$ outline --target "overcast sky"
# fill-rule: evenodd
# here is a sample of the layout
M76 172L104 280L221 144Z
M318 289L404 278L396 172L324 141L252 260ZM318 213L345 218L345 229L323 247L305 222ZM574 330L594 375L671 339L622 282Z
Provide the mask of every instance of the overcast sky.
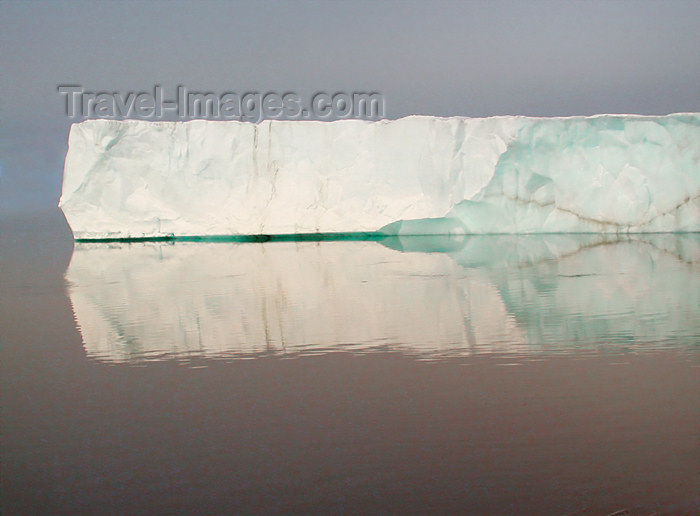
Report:
M79 84L87 90L121 92L150 90L157 84L170 91L183 84L192 91L293 91L304 97L318 91L377 91L385 96L388 119L417 114L480 116L507 114L547 116L607 113L665 114L700 110L700 0L608 0L427 1L243 2L36 2L26 1L0 1L0 213L55 205L58 199L69 124L64 112L64 100L55 89L60 84Z

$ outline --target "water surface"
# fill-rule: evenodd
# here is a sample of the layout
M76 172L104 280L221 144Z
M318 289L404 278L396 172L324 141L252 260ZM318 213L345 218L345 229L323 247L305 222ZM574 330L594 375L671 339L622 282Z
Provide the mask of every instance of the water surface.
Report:
M0 229L0 334L2 354L2 514L341 513L608 514L625 509L631 514L697 514L700 326L700 235L572 236L417 238L333 242L72 244L65 223L54 213L34 220L4 220Z

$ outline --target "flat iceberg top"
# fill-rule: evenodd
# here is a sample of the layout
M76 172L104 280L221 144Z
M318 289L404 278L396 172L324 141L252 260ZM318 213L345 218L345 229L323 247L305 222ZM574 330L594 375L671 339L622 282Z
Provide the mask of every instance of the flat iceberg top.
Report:
M184 122L90 120L71 126L60 203L76 239L374 232L397 234L624 232L700 232L700 113L661 116L601 115L590 117L540 118L513 116L478 118L414 116L392 121L264 121L257 125L245 122L196 120Z

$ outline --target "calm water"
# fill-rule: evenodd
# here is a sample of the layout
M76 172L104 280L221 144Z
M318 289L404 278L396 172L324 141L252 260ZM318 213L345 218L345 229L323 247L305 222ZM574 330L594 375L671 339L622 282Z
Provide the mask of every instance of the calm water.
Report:
M0 340L2 352L2 514L281 514L300 513L535 514L697 514L700 449L700 234L616 236L572 235L388 239L378 242L72 244L69 230L57 212L36 218L3 220L0 231Z

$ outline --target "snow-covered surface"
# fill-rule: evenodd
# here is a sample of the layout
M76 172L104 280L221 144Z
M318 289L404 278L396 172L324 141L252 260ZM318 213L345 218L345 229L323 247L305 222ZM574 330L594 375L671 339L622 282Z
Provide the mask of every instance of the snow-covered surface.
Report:
M77 243L67 272L68 290L87 355L96 360L115 362L188 358L249 358L269 354L293 356L341 351L360 353L383 351L402 352L424 359L492 353L582 352L603 347L615 351L691 347L698 342L697 315L700 311L700 234L619 237L602 235L505 235L452 237L393 237L381 242L269 243L265 244L163 243Z
M537 118L503 116L479 119L414 116L392 121L265 121L259 124L211 121L167 122L91 120L71 126L60 204L76 238L105 238L355 232L383 230L393 234L700 231L700 113L663 116L601 115L593 117Z

